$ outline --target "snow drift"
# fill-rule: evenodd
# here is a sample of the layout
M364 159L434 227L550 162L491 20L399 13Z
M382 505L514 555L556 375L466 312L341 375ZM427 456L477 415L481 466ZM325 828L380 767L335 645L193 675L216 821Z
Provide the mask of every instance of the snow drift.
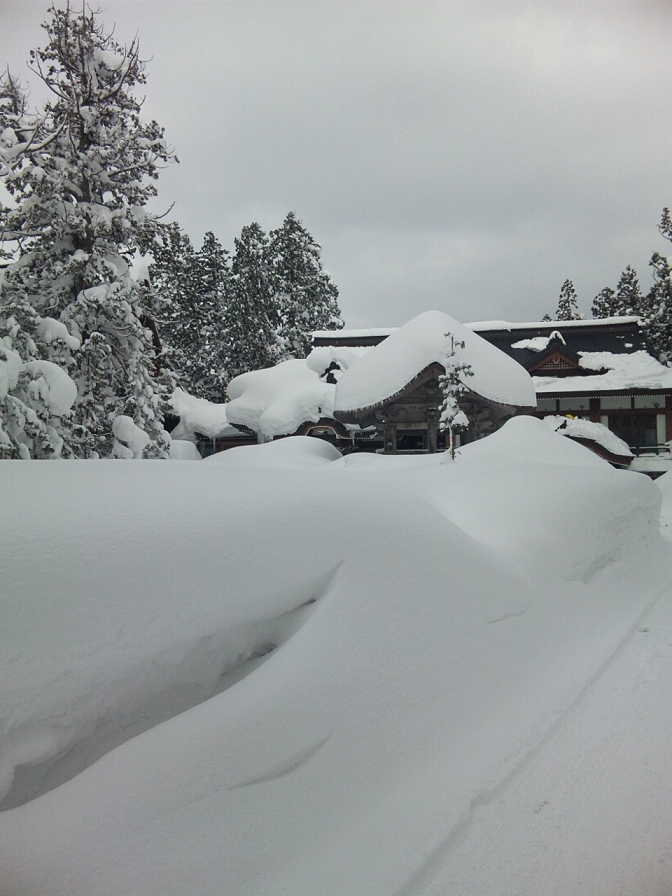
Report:
M444 894L469 865L450 862L480 815L498 802L567 718L636 628L652 599L627 579L656 553L660 490L644 476L618 471L535 420L518 418L495 435L465 448L453 465L440 456L420 458L336 457L324 443L300 438L245 449L199 464L50 462L0 465L2 496L23 513L3 519L3 665L0 683L4 784L11 791L13 775L32 796L68 776L51 772L70 753L83 766L150 719L151 728L105 755L59 788L0 815L0 865L7 894L48 892L52 896L290 893L295 896L349 892L378 896L421 894L435 883ZM499 852L496 838L484 843L477 859L496 882L488 892L540 893L538 880L519 888L519 861ZM560 892L580 892L568 861ZM154 722L213 694L218 694L157 726ZM255 670L220 694L228 671L236 676ZM606 873L600 895L618 891ZM589 842L597 854L604 843L597 833Z

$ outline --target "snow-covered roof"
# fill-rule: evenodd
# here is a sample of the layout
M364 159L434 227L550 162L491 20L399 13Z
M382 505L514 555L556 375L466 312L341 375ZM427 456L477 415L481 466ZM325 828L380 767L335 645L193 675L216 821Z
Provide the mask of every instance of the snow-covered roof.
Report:
M588 375L561 377L533 377L535 388L538 394L562 392L589 391L610 391L626 389L672 389L672 369L664 366L645 351L640 350L635 352L619 354L607 352L579 352L579 366L585 370L607 371Z
M605 326L640 322L639 316L617 316L608 318L592 319L513 322L502 320L478 321L464 324L475 332L498 330L516 330L556 328L568 328L592 326Z
M211 438L216 438L234 432L241 434L227 423L226 405L214 403L191 395L182 389L176 388L171 398L171 405L174 411L180 418L180 423L173 433L174 438L179 439L193 436L198 433Z
M332 416L334 387L320 379L319 373L312 369L305 359L292 359L271 367L243 374L230 381L227 391L231 399L227 406L227 417L230 422L246 426L267 438L293 433L304 421L317 421L323 416Z
M492 320L467 322L463 325L475 332L499 330L509 331L518 330L597 326L605 326L639 322L640 318L636 316L621 316L607 318L578 320L513 322L505 320ZM335 340L383 337L387 337L396 331L399 327L375 328L367 328L313 331L312 338L319 340L325 340L333 338Z
M311 335L315 339L327 339L332 337L336 339L379 337L386 337L399 328L394 327L390 328L369 328L330 330L313 331Z
M373 406L394 396L412 381L420 372L433 363L444 363L447 342L445 334L449 333L466 345L459 351L459 360L472 365L473 375L467 379L469 389L484 398L499 403L532 408L536 403L532 381L528 373L516 362L453 318L441 311L428 311L414 318L365 354L341 376L336 388L335 410L343 412L358 410Z
M590 440L601 446L612 454L624 457L632 457L632 452L628 444L605 426L599 423L579 418L573 418L556 415L549 415L543 419L543 423L549 426L555 431L565 436Z

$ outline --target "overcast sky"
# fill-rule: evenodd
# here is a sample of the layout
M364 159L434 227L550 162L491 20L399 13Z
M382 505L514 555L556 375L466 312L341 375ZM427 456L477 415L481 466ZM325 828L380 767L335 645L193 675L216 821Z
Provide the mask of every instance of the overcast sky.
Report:
M655 229L663 206L672 203L670 171L672 2L668 0L583 0L499 0L464 2L414 0L100 0L103 16L124 40L139 32L144 57L149 57L146 112L163 125L181 163L164 172L159 186L163 206L176 201L174 215L197 242L210 229L229 247L242 226L254 219L271 229L293 208L323 247L323 261L341 291L341 306L348 326L395 326L424 309L439 308L461 319L535 319L554 309L562 279L573 278L585 312L600 287L615 284L624 265L632 263L647 286L650 252L668 248ZM42 43L43 0L0 0L0 58L24 76L27 50Z

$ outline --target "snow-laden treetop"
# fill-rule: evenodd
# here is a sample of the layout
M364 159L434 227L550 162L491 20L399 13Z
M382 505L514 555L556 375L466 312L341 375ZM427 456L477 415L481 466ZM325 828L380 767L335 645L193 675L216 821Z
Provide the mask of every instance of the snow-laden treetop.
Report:
M420 372L433 363L443 364L446 354L448 333L465 345L459 351L459 361L472 365L473 373L466 384L470 390L485 399L502 404L528 408L537 406L532 378L518 363L467 327L442 311L427 311L414 318L364 355L344 373L337 384L335 402L335 411L352 411L373 406L395 395L411 382Z

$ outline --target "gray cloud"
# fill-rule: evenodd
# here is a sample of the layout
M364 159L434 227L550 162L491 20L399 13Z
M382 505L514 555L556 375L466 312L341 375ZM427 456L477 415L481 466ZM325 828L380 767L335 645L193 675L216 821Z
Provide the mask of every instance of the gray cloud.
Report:
M154 0L101 0L105 16L126 37L139 30L149 65L147 112L163 123L182 163L163 174L161 202L177 201L176 216L196 238L211 228L229 245L239 228L254 217L270 228L294 208L322 244L325 263L340 287L343 311L351 325L393 325L428 307L439 307L463 318L535 318L554 307L561 280L572 276L586 309L599 287L615 282L626 263L636 264L644 281L650 251L666 247L655 230L661 207L672 201L668 191L670 142L668 39L672 10L668 2L592 2L588 11L575 2L445 2L384 0L289 2L238 0L168 4ZM3 20L13 38L7 57L14 67L41 38L42 3L0 0Z

